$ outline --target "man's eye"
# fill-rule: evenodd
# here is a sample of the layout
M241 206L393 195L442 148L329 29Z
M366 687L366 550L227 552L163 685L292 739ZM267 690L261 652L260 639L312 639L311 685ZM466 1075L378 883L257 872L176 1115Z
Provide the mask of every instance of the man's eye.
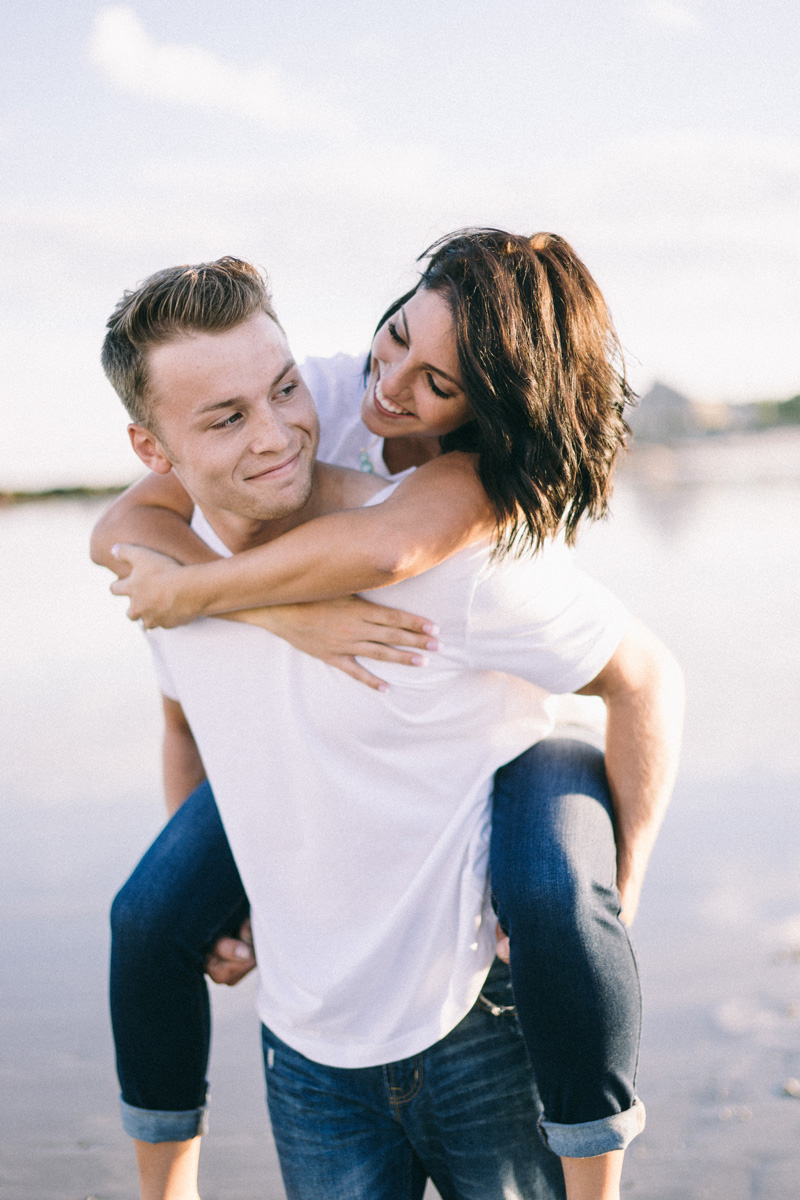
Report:
M387 321L387 328L392 339L397 343L404 346L405 342L403 338L399 334L397 326L393 321Z
M276 394L276 399L288 399L298 387L297 382L292 381L279 390Z
M242 419L242 413L236 412L211 427L214 429L223 429L230 428Z

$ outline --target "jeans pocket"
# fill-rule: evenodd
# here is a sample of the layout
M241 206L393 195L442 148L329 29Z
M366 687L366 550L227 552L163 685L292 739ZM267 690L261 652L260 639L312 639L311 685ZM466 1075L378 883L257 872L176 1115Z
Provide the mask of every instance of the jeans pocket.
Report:
M479 995L477 1003L478 1007L494 1016L516 1015L516 1009L511 980L510 967L499 959L495 959Z

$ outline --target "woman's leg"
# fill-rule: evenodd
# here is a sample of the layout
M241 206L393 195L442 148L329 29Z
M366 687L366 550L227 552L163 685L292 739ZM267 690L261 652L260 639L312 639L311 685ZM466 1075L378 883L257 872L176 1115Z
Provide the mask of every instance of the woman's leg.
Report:
M185 801L144 856L112 905L111 1011L122 1097L123 1123L128 1133L142 1143L185 1142L202 1132L206 1093L206 1072L210 1040L210 1010L203 965L210 946L221 935L237 933L248 911L247 900L208 784L203 784Z
M619 919L615 847L611 806L602 753L586 743L569 739L551 739L538 744L496 773L491 856L492 885L500 921L509 933L515 1002L543 1101L542 1133L548 1145L562 1158L586 1159L623 1149L643 1127L644 1109L635 1097L641 1010L638 974L626 927Z

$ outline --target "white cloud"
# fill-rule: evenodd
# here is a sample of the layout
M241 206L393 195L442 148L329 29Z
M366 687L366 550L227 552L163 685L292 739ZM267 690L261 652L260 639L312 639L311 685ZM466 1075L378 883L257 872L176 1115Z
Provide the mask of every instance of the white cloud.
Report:
M391 245L400 228L446 227L459 220L498 223L520 228L549 227L619 253L775 253L800 256L800 139L685 132L618 140L581 159L540 159L534 171L510 175L467 167L429 146L339 145L299 157L260 157L159 158L137 164L134 192L100 201L43 200L38 203L0 202L0 227L120 245L216 241L285 221L293 231L304 221L354 230L377 221L381 241Z
M655 25L681 32L699 29L702 23L698 14L691 8L685 5L674 3L669 0L650 0L650 2L638 4L634 10L636 15Z
M118 88L134 94L202 110L224 112L246 117L279 132L334 132L347 126L344 118L329 104L299 92L295 86L290 87L279 70L266 64L252 69L227 62L200 46L189 44L159 44L149 36L133 8L125 5L110 5L101 9L96 17L89 45L90 58Z

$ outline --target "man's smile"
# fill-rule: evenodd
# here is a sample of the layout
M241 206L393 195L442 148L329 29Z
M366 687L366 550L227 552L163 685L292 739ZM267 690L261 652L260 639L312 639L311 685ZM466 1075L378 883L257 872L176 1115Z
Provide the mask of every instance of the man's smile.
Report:
M298 450L292 457L275 466L267 467L255 473L245 476L246 482L251 482L255 480L280 478L291 473L298 463L302 451Z

